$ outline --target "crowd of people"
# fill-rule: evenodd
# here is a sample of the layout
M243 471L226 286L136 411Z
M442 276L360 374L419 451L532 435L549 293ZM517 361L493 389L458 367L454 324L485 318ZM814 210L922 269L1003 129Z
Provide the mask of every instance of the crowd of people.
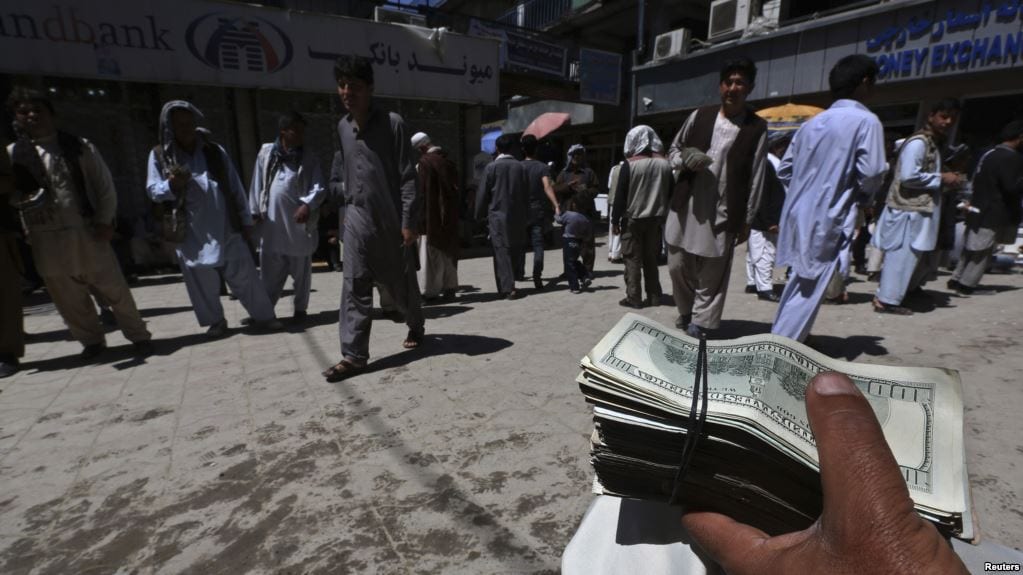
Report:
M720 103L691 112L667 148L650 126L636 125L626 135L623 161L613 166L609 179L608 258L624 262L625 308L661 305L662 293L658 263L666 257L678 327L694 337L713 335L721 323L735 247L747 241L747 291L779 305L771 333L805 342L822 303L846 301L845 281L853 267L868 267L880 281L872 309L882 314L909 315L904 299L920 296L924 282L934 278L958 214L965 222L964 247L948 287L966 296L984 292L978 286L997 244L1014 242L1023 192L1023 121L1005 125L998 145L981 154L971 175L961 147L948 144L961 110L956 99L941 100L930 109L925 126L888 150L880 120L865 106L874 91L878 68L871 58L853 54L836 63L829 77L834 104L793 131L772 131L746 102L758 76L755 64L744 57L726 62L720 72ZM532 280L535 290L544 290L544 252L553 223L560 223L563 275L572 294L583 293L593 280L598 194L604 190L581 144L570 146L562 171L537 159L539 142L535 136L499 136L494 159L481 163L472 188L462 191L456 166L425 132L408 135L404 119L373 104L373 65L362 57L341 57L333 70L345 113L337 125L338 148L328 174L305 146L305 120L297 111L280 115L276 140L260 147L247 191L228 153L203 126L203 113L187 100L167 101L159 115L159 140L148 156L146 189L163 241L172 246L197 320L211 338L225 336L228 328L220 298L226 285L249 314L244 323L264 332L283 329L274 311L289 276L294 286L292 322L303 322L307 313L321 209L338 208L341 224L329 238L344 266L338 325L342 359L323 373L327 381L339 381L367 369L374 289L378 290L382 309L407 323L406 350L422 345L425 329L422 301L451 301L456 295L462 219L486 222L498 296L508 299L523 297L515 282ZM58 129L54 107L44 93L19 86L7 98L18 136L3 158L3 192L10 200L0 202L4 273L3 375L14 373L23 352L16 235L29 237L34 263L56 307L88 359L105 351L105 336L95 305L108 311L140 356L152 353L151 338L110 244L117 209L112 177L97 149L86 140ZM773 286L774 271L786 267L789 280L779 296ZM526 271L526 252L532 251L531 278Z
M665 252L679 328L696 338L714 334L721 321L735 248L748 240L747 290L779 305L771 332L801 342L807 338L823 300L840 300L853 262L854 241L865 238L864 215L873 218L873 265L883 258L874 311L907 316L903 302L935 275L943 246L941 234L958 209L965 219L964 249L948 286L963 295L976 294L995 246L1015 240L1023 191L1023 121L1006 124L996 146L980 155L971 175L953 165L948 139L961 109L955 100L942 100L930 109L925 126L904 140L889 159L881 122L865 105L873 93L879 68L871 58L854 54L838 61L828 76L834 103L793 133L774 133L745 101L756 83L757 67L748 58L726 62L720 73L720 103L690 113L667 149L653 129L640 124L627 132L623 160L610 171L609 257L625 261L625 295L620 305L634 309L661 304L658 258ZM364 57L344 56L335 63L334 74L345 113L337 125L338 146L328 175L304 145L305 119L294 111L279 117L277 138L259 149L248 191L227 152L202 125L204 114L189 101L167 101L159 115L159 141L149 154L146 190L165 241L173 247L196 319L211 338L223 337L228 327L220 300L224 283L248 313L254 330L282 330L274 309L289 275L294 283L293 322L307 316L319 211L332 203L340 208L342 222L333 241L342 249L343 279L339 308L340 360L322 373L332 383L367 369L374 293L409 326L402 346L408 350L424 344L423 300L452 300L458 288L459 220L465 215L456 167L425 132L409 136L404 119L373 104L373 65ZM24 348L17 235L27 235L36 267L55 306L88 359L105 352L105 334L95 305L108 309L138 355L153 353L152 339L110 245L117 208L113 179L97 148L86 140L58 129L54 107L44 93L17 87L8 98L18 136L0 155L0 377L16 373ZM553 221L560 225L564 270L571 294L582 293L592 281L595 256L596 196L603 189L580 144L569 148L565 168L556 174L537 157L537 138L498 137L496 157L476 177L472 217L487 222L497 293L506 300L521 297L516 281L527 281L525 255L531 248L534 289L543 291L545 237ZM716 560L731 566L753 564L714 542L727 540L737 528L712 515L689 515L685 521L693 536ZM848 381L822 376L807 399L849 395L868 408ZM790 278L780 296L773 291L774 268L787 266ZM888 468L903 509L906 489L893 464ZM874 445L883 445L875 420L868 416ZM919 545L929 551L937 533L927 532ZM927 561L946 560L944 551L926 556ZM742 533L751 542L761 535Z

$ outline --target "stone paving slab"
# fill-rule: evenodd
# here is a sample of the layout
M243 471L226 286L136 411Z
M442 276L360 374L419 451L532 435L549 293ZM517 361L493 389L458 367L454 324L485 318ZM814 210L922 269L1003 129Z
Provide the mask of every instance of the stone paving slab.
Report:
M405 325L375 320L370 342L374 369L341 384L326 384L319 373L338 357L336 310L341 275L317 272L307 328L257 336L237 328L245 313L237 302L222 298L232 333L225 339L207 343L193 317L183 285L172 278L148 278L132 291L156 339L157 355L138 362L119 332L108 334L109 351L96 363L85 365L52 306L37 297L30 302L25 328L31 335L22 373L0 382L0 573L556 573L560 555L590 501L588 447L591 417L574 381L580 359L621 316L622 268L598 258L598 278L590 293L571 295L563 283L513 302L495 300L490 258L478 257L460 262L461 294L456 302L426 308L428 334L422 350L401 350ZM824 307L815 328L816 344L832 356L873 363L939 366L960 369L964 384L968 459L977 513L985 537L1016 548L1023 546L1021 393L1017 375L1023 366L1019 338L1023 275L989 276L1001 294L958 299L937 283L932 292L941 308L922 303L915 317L898 318L870 313L870 283L851 284L852 305ZM731 337L767 331L776 306L742 293L744 269L735 264L723 329ZM669 304L640 312L670 325L676 314ZM548 277L561 272L559 253L548 256ZM278 304L279 315L290 316L290 297ZM661 285L670 286L666 268L661 267Z

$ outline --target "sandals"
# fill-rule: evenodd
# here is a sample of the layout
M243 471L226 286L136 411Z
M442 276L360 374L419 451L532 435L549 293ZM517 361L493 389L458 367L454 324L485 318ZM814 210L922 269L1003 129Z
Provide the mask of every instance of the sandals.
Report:
M884 313L903 316L908 316L913 315L913 312L907 308L900 306L886 304L875 298L872 303L875 313Z
M328 383L335 383L359 374L366 370L366 365L358 365L346 359L342 360L322 373Z
M415 332L410 330L408 334L402 344L403 348L408 350L415 349L421 346L423 340L424 334Z

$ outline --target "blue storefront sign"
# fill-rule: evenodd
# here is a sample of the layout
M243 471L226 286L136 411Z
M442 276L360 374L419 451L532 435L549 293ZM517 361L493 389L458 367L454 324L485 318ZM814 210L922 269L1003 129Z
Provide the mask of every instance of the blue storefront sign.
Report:
M621 55L614 53L591 49L581 48L579 64L580 84L580 100L584 102L616 105L620 103L621 87Z

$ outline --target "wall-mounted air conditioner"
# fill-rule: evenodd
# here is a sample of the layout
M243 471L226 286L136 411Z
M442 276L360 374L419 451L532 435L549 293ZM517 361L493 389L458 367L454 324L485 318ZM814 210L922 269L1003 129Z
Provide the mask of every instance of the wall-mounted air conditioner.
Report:
M580 64L579 60L569 61L569 67L568 80L571 82L580 82Z
M374 21L379 22L392 23L426 27L427 25L426 17L422 15L403 11L387 9L383 7L378 6L374 8Z
M691 38L691 31L685 28L681 28L656 36L654 43L652 57L653 61L658 61L686 55Z
M754 14L754 0L712 0L711 5L708 39L715 40L742 34Z

